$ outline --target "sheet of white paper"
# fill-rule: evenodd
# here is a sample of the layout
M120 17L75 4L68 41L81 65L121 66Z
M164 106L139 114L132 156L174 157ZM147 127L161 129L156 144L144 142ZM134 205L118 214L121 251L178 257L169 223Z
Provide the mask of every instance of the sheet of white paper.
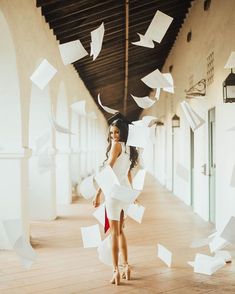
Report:
M23 233L22 224L22 223L20 219L10 219L8 220L3 220L2 223L6 233L9 241L17 255L20 258L21 262L26 269L30 268L32 264L35 260L36 259L36 255L33 249L28 241L27 242Z
M225 68L235 68L235 51L232 51L230 54L230 55L224 67Z
M85 116L86 114L86 102L85 100L81 100L71 104L70 106L73 111L80 115Z
M171 74L172 73L164 73L163 75L168 81L171 85L171 87L164 87L163 90L170 93L174 93L174 83L173 78Z
M21 262L25 268L29 269L33 263L36 259L36 254L30 243L26 240L24 236L21 236L15 243L13 248L18 256L20 258Z
M104 23L102 23L99 27L91 32L91 54L89 55L93 55L93 62L96 59L99 54L101 50L103 41L104 33Z
M142 120L138 120L136 121L132 121L132 124L136 126L145 126L144 122Z
M208 238L203 238L205 239L199 239L192 242L190 246L192 248L198 248L209 245L209 243L212 241Z
M141 79L145 84L151 88L158 88L171 87L171 85L168 81L158 69L155 70Z
M133 45L141 46L143 47L150 48L154 48L154 44L152 40L147 37L146 36L139 33L136 33L139 35L140 39L140 40L136 42L132 42Z
M49 130L47 130L41 135L36 138L36 153L39 153L44 146L48 143L51 138L51 130L47 129Z
M194 131L204 124L205 122L189 105L187 102L183 101L182 103L181 101L181 106L186 118L186 119L188 122L193 131Z
M96 209L93 214L93 215L102 225L104 228L105 222L105 202L97 208Z
M54 167L54 162L51 155L50 156L49 151L47 147L44 151L39 154L38 159L38 168L40 173L43 173L49 171L50 169Z
M179 163L177 161L176 170L176 174L181 178L187 182L189 181L189 170L185 167Z
M148 97L149 96L141 97L137 97L131 94L132 98L134 99L138 106L144 109L150 108L156 101L157 100L153 100Z
M127 211L127 215L136 221L136 222L141 223L142 221L143 216L145 209L146 208L141 205L137 204L130 204L130 206L129 206Z
M144 125L148 127L152 127L157 121L158 120L157 117L153 116L143 116L142 119Z
M56 120L53 113L52 114L52 110L49 114L49 118L52 126L56 131L64 134L69 134L73 135L75 134L71 132L69 128L62 126L56 122Z
M85 199L89 199L95 196L96 192L93 181L94 177L93 175L82 180L81 184L80 182L79 190L81 194Z
M226 225L223 230L220 236L225 239L229 242L233 244L235 244L235 217L233 216L231 216L231 217Z
M155 97L158 101L160 97L161 88L157 88L155 93Z
M62 44L59 45L59 49L62 60L65 66L66 65L72 63L88 55L88 53L83 46L80 41L81 40L77 40L73 41Z
M9 241L13 248L14 246L14 245L19 238L23 235L22 223L20 219L8 219L6 220L2 220L2 223L9 240Z
M146 170L144 169L140 169L133 178L132 181L132 185L133 189L138 190L143 190L145 180Z
M103 192L105 196L106 197L110 197L110 193L112 189L115 184L119 185L119 181L110 165L107 165L104 169L95 176L95 179L97 183Z
M228 263L232 261L232 257L230 253L228 251L224 250L220 250L216 252L214 257L217 258L222 258L226 264L227 263Z
M108 235L99 245L97 249L98 252L99 260L103 263L110 266L112 265L112 260L111 243L111 235Z
M148 127L143 126L129 125L129 129L127 141L126 145L131 146L144 148L146 146L148 137Z
M157 244L158 250L157 249L158 253L157 257L158 256L168 267L171 267L172 259L172 252L170 251L162 245L161 244Z
M31 76L30 78L33 83L40 89L43 90L50 81L53 78L57 71L46 59L44 59L37 68Z
M98 94L98 102L101 107L107 112L113 114L117 113L118 111L103 105L101 102L100 98L100 94Z
M231 177L230 184L231 187L235 187L235 166L234 164Z
M87 248L98 247L101 241L101 237L100 233L99 226L97 223L96 225L85 227L81 227L81 229L83 244L84 248Z
M192 267L194 267L195 264L194 261L188 261L187 263Z
M194 263L194 272L208 275L212 275L214 273L219 269L225 265L225 263L223 259L221 258L217 258L202 254L196 254L195 260Z
M228 245L228 241L223 238L219 236L215 236L209 244L210 252L212 253L217 251L223 248Z
M168 29L170 25L173 20L173 18L165 14L158 10L155 14L145 34L146 37L150 39L159 43L160 43L165 34Z
M140 193L140 191L139 190L135 190L131 188L126 186L122 186L117 184L114 184L113 188L112 186L111 194L110 194L112 198L114 198L130 204L131 203L137 198Z

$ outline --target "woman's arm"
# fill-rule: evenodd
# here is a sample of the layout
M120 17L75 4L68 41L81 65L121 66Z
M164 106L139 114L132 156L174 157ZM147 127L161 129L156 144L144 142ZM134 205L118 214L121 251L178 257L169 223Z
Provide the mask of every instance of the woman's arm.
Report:
M92 203L95 208L100 206L101 195L102 191L101 188L99 188L96 193L95 197L93 199Z
M129 170L128 173L128 179L132 187L132 179L131 170Z
M118 157L121 153L122 149L121 144L118 142L112 142L112 144L109 155L107 163L112 167L113 167Z

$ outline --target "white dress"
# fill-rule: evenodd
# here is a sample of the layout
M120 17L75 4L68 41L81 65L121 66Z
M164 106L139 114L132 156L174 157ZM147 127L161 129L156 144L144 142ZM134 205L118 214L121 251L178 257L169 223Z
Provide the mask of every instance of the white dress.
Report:
M113 170L119 181L120 185L125 186L131 187L131 185L128 178L128 172L130 168L131 162L129 158L130 156L130 150L129 146L126 146L124 142L118 142L121 144L122 150L121 154L118 157L113 167ZM108 219L112 220L116 220L119 221L121 212L123 209L125 215L129 205L128 203L112 198L112 195L111 195L105 199L105 203L107 214Z

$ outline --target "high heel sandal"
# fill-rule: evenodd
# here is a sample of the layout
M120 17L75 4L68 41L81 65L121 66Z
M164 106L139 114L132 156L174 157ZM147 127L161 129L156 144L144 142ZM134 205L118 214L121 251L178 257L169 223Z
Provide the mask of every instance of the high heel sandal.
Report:
M130 276L131 272L130 266L127 264L123 266L122 278L128 280L130 280Z
M119 269L115 269L113 273L113 276L111 280L110 281L111 284L119 285L120 283L120 274L118 270Z

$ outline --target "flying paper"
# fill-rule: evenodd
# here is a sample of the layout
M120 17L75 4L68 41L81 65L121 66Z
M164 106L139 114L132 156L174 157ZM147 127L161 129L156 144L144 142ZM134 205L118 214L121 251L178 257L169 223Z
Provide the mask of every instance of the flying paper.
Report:
M56 122L56 120L52 111L52 109L50 113L49 114L49 118L52 126L52 128L53 126L56 131L61 133L74 135L75 134L71 132L69 128L62 126Z
M214 257L216 258L220 258L224 260L225 263L230 263L232 260L231 254L227 251L225 250L220 250L216 252Z
M93 215L102 225L104 228L105 222L105 202L97 208L96 209L93 214Z
M95 179L97 183L106 197L110 197L110 193L112 189L115 184L119 185L119 181L110 165L107 165L102 171L95 176Z
M43 147L48 143L51 138L51 130L47 129L49 130L44 131L44 133L36 138L36 153L40 152Z
M99 226L97 223L96 225L85 227L81 227L81 229L83 244L84 248L87 248L98 247L101 241L100 230L99 231Z
M170 93L174 93L174 83L172 75L169 73L166 73L162 74L167 80L171 85L171 87L164 87L163 90Z
M223 238L219 236L215 236L209 244L210 252L212 252L210 253L215 252L223 248L228 245L227 239L226 241L224 238Z
M99 260L103 263L107 265L112 265L112 260L111 243L111 235L108 235L99 245L97 249L98 252Z
M47 147L44 151L39 154L38 159L38 164L39 172L42 173L49 171L50 171L50 169L54 167L54 162L51 155L49 155L49 150Z
M224 67L225 68L235 68L235 51L232 51Z
M100 98L100 94L98 94L98 102L101 107L107 112L113 114L117 113L118 111L108 107L102 105Z
M172 252L170 251L162 245L161 244L157 244L158 250L158 257L169 267L171 267L172 259Z
M231 216L231 217L223 230L220 236L225 239L229 242L233 244L235 244L235 217L233 216Z
M143 190L144 184L145 179L146 171L145 169L140 169L133 178L132 181L132 185L133 189L138 190Z
M145 36L154 41L160 43L170 25L173 20L173 18L165 14L158 10L155 14L155 15L150 24L145 34Z
M145 209L146 208L141 205L137 204L130 204L130 206L129 206L127 211L127 215L136 221L136 222L141 223L142 221L143 216Z
M104 23L102 23L97 29L92 31L91 34L91 49L90 56L94 55L93 56L93 62L96 59L99 54L101 50L103 41L104 33Z
M155 41L159 43L160 43L171 23L173 19L173 18L165 14L158 10L155 14L144 36L140 34L137 34L140 36L140 40L141 41L132 43L132 44L146 47L150 48L154 48L154 43L151 41Z
M85 199L89 199L95 196L96 192L96 190L94 186L93 181L94 176L92 176L94 175L90 176L82 180L81 184L80 182L79 190L81 194Z
M148 127L143 126L129 125L129 129L127 141L126 145L131 146L144 148L146 146L148 137Z
M133 99L134 99L138 106L144 109L149 108L153 105L156 101L155 101L151 99L147 96L143 97L137 97L133 95L131 95Z
M157 117L153 116L143 116L142 118L143 124L147 126L148 127L152 127L157 121L158 120Z
M181 106L187 120L192 130L195 131L197 129L205 123L204 119L201 118L190 106L187 102L183 101L182 103L181 101Z
M140 193L140 191L139 190L135 190L131 188L124 186L122 186L118 184L114 184L114 185L112 188L110 196L113 198L117 199L130 204L131 203L137 198Z
M219 269L225 265L225 263L223 259L219 257L219 258L206 255L202 254L196 254L196 255L194 263L194 272L208 275L212 275L214 273Z
M141 81L145 83L145 84L151 88L157 88L172 87L171 83L168 81L158 69L155 70L141 79Z
M37 68L31 76L30 78L33 83L40 89L43 90L50 81L53 78L57 71L46 59L44 59Z
M65 66L66 65L72 63L88 55L88 53L83 46L80 41L81 40L75 40L77 41L73 41L62 44L59 45L59 49L62 60Z
M154 42L148 38L146 36L139 33L136 33L139 35L140 39L140 41L134 42L131 43L134 45L150 48L154 48Z
M21 219L11 219L7 220L3 220L2 222L5 230L8 237L9 241L17 255L20 258L21 262L26 269L29 269L36 258L36 255L33 249L30 244L26 239L23 233L22 224L20 220Z

